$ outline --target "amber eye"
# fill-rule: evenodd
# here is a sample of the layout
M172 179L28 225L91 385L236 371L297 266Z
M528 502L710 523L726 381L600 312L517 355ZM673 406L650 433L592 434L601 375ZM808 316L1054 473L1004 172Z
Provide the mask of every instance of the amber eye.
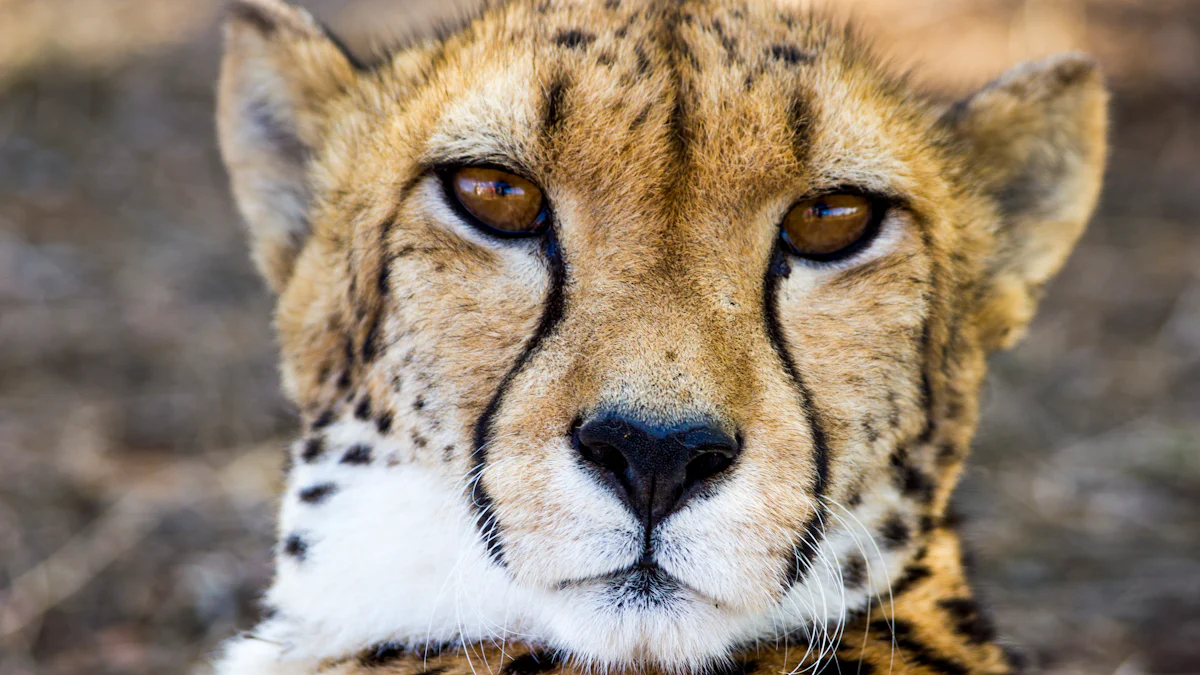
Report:
M534 234L540 231L546 219L541 190L531 182L516 175L496 169L479 167L464 167L452 170L447 177L448 187L461 206L478 221L501 234L510 235Z
M853 252L878 223L882 208L869 197L858 195L841 193L823 196L799 203L785 216L782 228L783 236L795 253L803 257L821 261L833 260Z

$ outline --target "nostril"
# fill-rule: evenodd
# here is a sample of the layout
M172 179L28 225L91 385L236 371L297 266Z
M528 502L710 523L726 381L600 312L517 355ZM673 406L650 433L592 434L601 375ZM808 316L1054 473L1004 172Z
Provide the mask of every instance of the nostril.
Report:
M586 460L614 474L619 478L623 478L628 466L628 461L619 449L607 443L593 439L582 438L579 429L575 427L572 431L572 438L573 444L581 456Z
M716 451L714 452L703 452L691 460L686 467L686 479L689 484L698 483L725 471L733 464L734 458L727 452Z
M584 457L608 470L619 477L623 477L628 467L628 462L620 451L612 446L605 444L601 444L593 446L584 446Z

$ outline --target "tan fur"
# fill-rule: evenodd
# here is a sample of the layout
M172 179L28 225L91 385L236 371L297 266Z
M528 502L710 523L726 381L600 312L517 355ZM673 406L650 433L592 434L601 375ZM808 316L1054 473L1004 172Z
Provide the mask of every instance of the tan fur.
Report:
M854 620L824 672L1003 673L1013 669L993 641L973 642L941 602L969 598L956 535L943 521L974 428L987 353L1011 345L1031 318L1041 288L1062 264L1095 205L1105 154L1106 94L1097 70L1084 56L1066 56L1020 67L957 105L945 107L887 73L849 32L757 0L670 3L645 0L519 0L493 9L443 41L418 44L360 70L304 14L273 0L242 0L229 25L219 116L222 147L259 264L278 296L284 384L309 426L368 401L372 417L398 421L387 433L411 438L408 451L387 461L423 464L457 478L473 470L474 428L503 382L482 482L492 502L506 567L521 584L556 584L542 557L574 535L585 517L564 507L572 497L556 479L573 419L608 406L660 421L702 413L745 435L736 488L748 497L724 515L723 529L736 534L741 557L711 594L734 611L765 609L778 599L767 583L785 574L798 532L818 513L811 487L820 479L812 419L817 419L829 450L825 500L849 511L895 517L912 534L897 545L912 583ZM555 231L566 268L562 317L521 367L509 373L538 327L554 281L535 244L496 243L449 217L427 166L448 161L503 163L541 185L554 209ZM841 186L854 186L898 197L878 245L851 262L818 268L793 260L778 295L778 324L811 400L799 398L764 323L764 286L783 214L800 198ZM519 653L467 645L429 660L406 652L380 664L366 656L329 663L329 673L419 673L435 666L466 675L472 662L496 672ZM763 643L734 658L766 672L790 672L818 655ZM892 637L893 616L909 632Z

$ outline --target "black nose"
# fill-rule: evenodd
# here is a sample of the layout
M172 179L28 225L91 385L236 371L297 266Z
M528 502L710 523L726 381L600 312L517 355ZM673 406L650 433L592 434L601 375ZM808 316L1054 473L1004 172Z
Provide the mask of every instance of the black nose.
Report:
M585 459L601 468L616 484L617 491L639 519L647 525L647 532L680 507L708 480L727 470L740 452L740 443L721 429L708 424L677 424L669 427L646 424L623 416L609 415L579 425L573 435L574 446Z

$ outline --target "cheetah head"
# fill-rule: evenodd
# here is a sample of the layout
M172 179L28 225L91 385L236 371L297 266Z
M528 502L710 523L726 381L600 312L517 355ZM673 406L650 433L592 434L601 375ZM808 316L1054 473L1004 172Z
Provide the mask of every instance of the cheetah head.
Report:
M295 445L281 512L278 575L266 601L278 611L259 630L293 658L327 658L378 643L426 644L508 637L541 642L591 664L688 668L719 659L739 644L792 631L820 634L894 584L944 512L976 423L977 397L988 353L1011 344L1029 320L1041 287L1061 265L1094 207L1105 153L1105 91L1092 62L1072 55L1021 66L957 104L943 104L888 73L848 30L756 0L518 0L490 9L442 38L417 42L368 65L357 61L303 12L273 0L240 0L229 22L219 101L220 142L257 262L275 292L284 386L302 412L304 435Z

